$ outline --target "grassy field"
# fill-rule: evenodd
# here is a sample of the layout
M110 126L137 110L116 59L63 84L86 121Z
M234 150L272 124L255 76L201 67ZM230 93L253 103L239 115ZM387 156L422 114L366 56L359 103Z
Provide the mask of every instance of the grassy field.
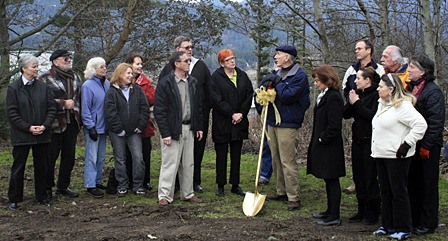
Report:
M246 219L242 211L242 197L235 195L230 192L231 185L225 185L225 197L217 197L215 194L217 187L215 183L215 154L213 149L206 149L202 169L202 184L206 192L197 195L210 204L206 211L197 213L198 217L204 218L219 219L223 218ZM325 186L323 180L317 179L310 175L306 175L306 164L301 164L300 173L301 203L301 209L293 212L287 211L285 203L277 202L265 202L264 206L257 218L281 220L288 220L300 217L310 217L312 212L325 210L326 206ZM242 157L241 170L241 186L244 190L253 192L258 155L254 153L244 153ZM83 173L84 147L77 147L77 160L72 179L72 189L80 192L81 196L88 196L83 187ZM6 200L10 166L12 162L11 154L7 151L2 151L0 155L0 195ZM443 228L447 222L448 214L448 182L442 177L440 183L440 224ZM144 197L129 195L119 200L123 203L133 203L154 206L158 204L157 191L155 189ZM341 216L344 221L356 212L356 199L355 195L342 194ZM160 150L156 144L151 157L151 185L157 187L161 159ZM30 159L27 164L25 188L25 198L33 198L32 163ZM108 159L112 156L112 151L109 145L108 148L104 176L104 184L106 184L108 170L113 167L113 163ZM270 185L260 187L259 192L263 194L273 194L275 189L275 178L272 177ZM432 234L423 238L414 236L416 240L446 240L443 233ZM341 179L342 188L351 184L351 168L347 167L347 176ZM179 201L177 193L173 205L180 205L184 206L195 205ZM104 199L117 197L108 194ZM11 212L6 210L0 210L0 214ZM300 156L301 162L305 161L306 156ZM343 225L349 225L347 221ZM378 227L374 225L373 229Z

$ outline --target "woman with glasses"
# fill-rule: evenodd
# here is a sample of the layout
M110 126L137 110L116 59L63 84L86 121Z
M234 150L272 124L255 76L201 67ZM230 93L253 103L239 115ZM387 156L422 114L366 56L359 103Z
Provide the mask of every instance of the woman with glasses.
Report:
M246 73L237 67L234 54L231 49L223 49L218 54L218 61L221 67L214 72L211 77L211 88L210 92L211 104L213 109L212 138L215 144L216 160L216 182L218 186L217 196L224 196L224 187L227 181L226 176L228 150L230 146L230 176L229 181L232 186L231 192L244 197L245 193L239 186L240 180L240 169L241 151L244 139L248 139L248 132L249 122L247 116L251 107L253 94L253 87L251 82Z
M372 234L376 235L390 235L390 238L401 240L407 239L411 235L412 227L411 210L407 188L409 167L410 167L411 159L415 152L416 142L422 138L427 128L427 125L424 118L414 107L415 97L405 90L399 77L394 74L388 74L382 76L378 87L379 101L378 109L372 121L372 156L376 161L380 187L382 208L381 212L382 216L382 226Z
M307 173L312 175L325 181L327 197L327 209L323 212L313 213L313 218L322 219L316 223L319 225L326 226L337 225L341 224L340 214L341 190L339 178L345 176L345 168L343 144L342 133L342 117L344 105L343 99L340 92L341 84L338 74L330 65L324 65L316 68L312 72L312 76L315 80L315 86L320 90L314 110L313 128L312 137L308 148L307 169Z
M425 234L434 232L438 225L439 187L438 183L439 177L439 161L441 149L443 145L443 134L445 119L445 105L444 94L434 81L434 62L426 56L422 55L418 55L411 58L408 71L411 82L408 85L409 89L417 100L415 107L425 119L428 125L428 128L422 140L418 141L416 147L416 152L412 159L409 174L409 179L408 188L411 206L413 226L416 234Z
M354 223L361 222L366 225L371 225L378 222L380 203L379 187L377 177L376 164L375 160L371 157L371 142L372 128L371 126L372 120L377 110L379 98L377 88L380 81L380 77L372 67L361 67L358 71L354 82L356 86L356 90L350 90L348 94L348 102L345 106L343 116L346 119L353 118L352 131L352 143L351 150L353 179L356 185L356 195L358 203L358 210L356 214L348 219L350 223Z
M140 86L134 84L132 66L129 64L121 63L116 68L111 78L111 87L106 94L105 101L105 111L109 134L113 147L115 163L115 174L118 184L118 196L126 196L129 186L129 179L126 172L126 146L129 147L132 157L133 182L132 191L137 195L144 195L145 191L143 185L145 163L143 162L141 134L145 129L147 125L149 117L149 106L144 93Z

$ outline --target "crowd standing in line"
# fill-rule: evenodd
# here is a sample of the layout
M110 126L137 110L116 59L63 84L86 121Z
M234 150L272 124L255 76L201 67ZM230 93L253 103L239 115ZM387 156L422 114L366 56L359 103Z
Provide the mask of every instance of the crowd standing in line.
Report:
M154 105L154 115L161 135L162 163L159 176L158 197L160 206L173 203L176 173L179 178L181 200L197 203L204 202L193 193L205 191L201 185L201 166L208 129L209 113L213 109L212 137L215 143L217 196L223 196L226 179L227 152L230 145L232 192L238 195L246 194L240 187L239 172L242 143L248 136L248 115L253 95L253 87L246 73L237 67L233 52L226 48L218 53L219 68L212 75L203 61L192 57L193 45L190 38L180 36L173 41L176 49L161 74L157 91L142 70L143 56L132 52L115 70L110 82L106 79L107 69L105 60L100 57L90 58L84 72L86 81L81 85L80 79L71 69L71 54L65 49L56 50L50 57L52 68L37 80L39 60L31 55L22 55L18 61L21 78L9 85L6 98L7 116L10 123L13 161L8 193L10 210L17 210L23 199L23 181L26 161L30 148L33 152L35 180L35 198L40 204L49 205L53 194L55 161L61 156L56 193L75 198L79 194L69 189L71 172L73 168L77 133L83 124L86 147L84 173L84 186L93 197L103 197L102 173L106 151L107 133L111 139L115 161L115 177L118 182L118 196L125 196L130 188L137 195L145 195L145 188L151 191L150 170L151 138L154 134L154 125L149 116L150 106ZM388 235L392 238L402 240L410 237L411 233L425 234L434 232L438 225L438 162L442 146L445 115L444 95L435 83L434 62L424 55L413 56L409 64L398 46L388 45L382 53L381 62L384 68L372 59L373 46L367 39L356 42L355 53L358 61L347 70L342 83L344 99L339 91L341 86L338 75L330 65L323 65L311 71L319 93L314 110L313 132L308 151L307 172L325 180L327 195L327 211L312 213L320 225L340 225L341 188L338 178L345 176L344 153L342 139L342 118L354 118L352 129L352 149L353 175L357 190L358 210L348 221L370 225L378 222L381 195L381 226L373 235ZM297 153L299 131L306 111L310 105L310 91L307 75L296 60L297 50L294 46L284 45L276 48L274 57L276 70L264 77L259 86L274 89L277 94L274 103L269 105L267 138L272 157L273 172L276 176L276 194L266 196L268 200L287 201L288 211L300 209L299 168ZM277 120L273 104L282 120Z

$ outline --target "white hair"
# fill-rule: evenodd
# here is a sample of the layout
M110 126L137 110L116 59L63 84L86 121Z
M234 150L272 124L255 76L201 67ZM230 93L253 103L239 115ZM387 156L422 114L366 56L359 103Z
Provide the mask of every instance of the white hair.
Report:
M31 65L38 64L39 64L39 62L38 58L32 55L28 54L23 54L25 55L21 55L18 61L18 66L21 73L23 73L23 68L26 68Z
M105 61L102 57L93 57L95 58L91 58L87 63L87 64L86 68L84 72L84 76L86 80L91 78L95 76L96 74L96 70L94 69L101 67L101 65L105 65L106 62Z

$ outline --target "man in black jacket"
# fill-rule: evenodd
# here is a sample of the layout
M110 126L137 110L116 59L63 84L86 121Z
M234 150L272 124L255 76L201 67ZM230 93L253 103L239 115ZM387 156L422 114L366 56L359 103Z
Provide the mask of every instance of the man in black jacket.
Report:
M199 140L203 138L202 125L202 100L197 87L198 81L187 74L190 68L191 58L184 52L174 52L170 59L170 63L174 71L160 80L156 92L156 97L154 107L154 114L159 130L161 137L162 161L159 179L158 196L160 205L166 205L172 202L174 197L174 190L176 173L178 172L180 188L180 198L186 201L193 202L202 202L202 200L194 196L193 187L193 146L195 137Z
M201 185L201 165L205 148L208 133L209 123L209 117L211 108L209 98L210 73L209 69L203 61L192 56L193 52L193 44L190 38L183 36L179 36L174 40L174 44L176 51L184 51L191 60L191 61L188 73L198 81L197 87L198 91L202 96L202 101L203 107L202 111L203 115L203 124L202 128L204 137L200 140L195 138L194 145L194 164L193 187L195 192L202 192L204 191ZM173 67L168 63L163 69L159 76L159 80L168 75L173 71Z
M11 174L9 184L8 197L10 202L8 208L12 210L18 210L18 203L23 201L24 174L26 163L30 149L32 149L33 155L33 160L35 184L35 198L40 204L49 205L49 201L45 191L46 184L45 179L47 171L47 147L51 140L51 134L50 129L56 114L56 109L52 93L45 83L37 80L38 69L39 63L37 58L31 55L24 55L19 60L18 64L22 75L17 81L9 85L6 98L7 117L11 126L11 142L13 146L12 154L14 159L11 169Z

